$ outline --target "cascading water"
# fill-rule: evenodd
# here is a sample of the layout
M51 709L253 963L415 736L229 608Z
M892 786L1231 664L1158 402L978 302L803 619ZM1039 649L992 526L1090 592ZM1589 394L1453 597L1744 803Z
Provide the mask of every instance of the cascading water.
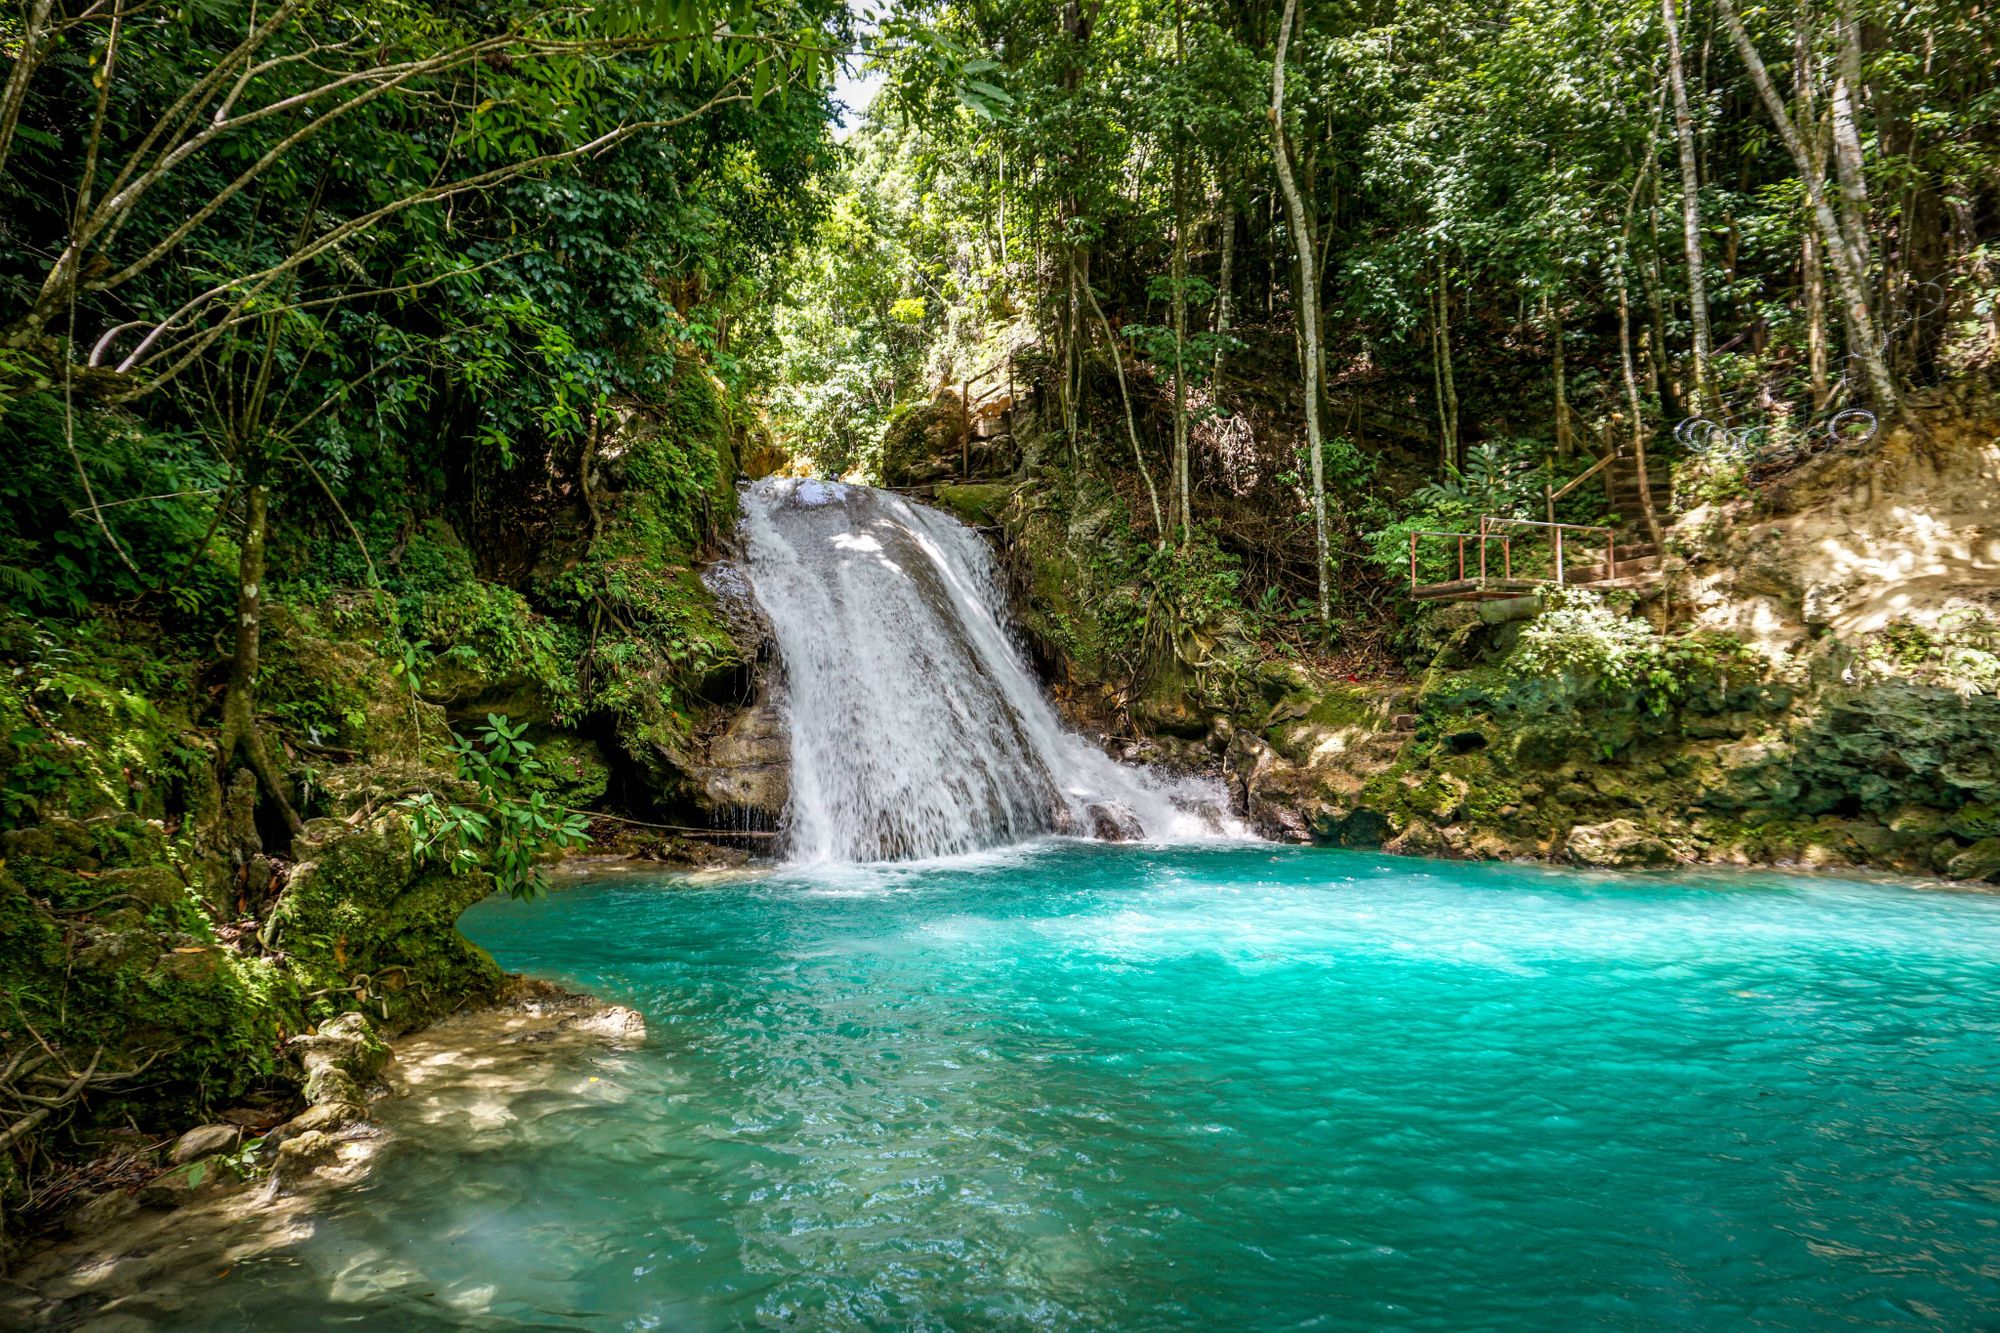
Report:
M902 859L956 854L1057 832L1160 839L1214 835L1226 828L1219 784L1168 780L1116 762L1063 727L1010 639L991 552L973 531L943 513L866 486L773 478L749 486L743 504L748 574L775 636L786 679L792 754L791 795L785 830L789 855L804 861Z

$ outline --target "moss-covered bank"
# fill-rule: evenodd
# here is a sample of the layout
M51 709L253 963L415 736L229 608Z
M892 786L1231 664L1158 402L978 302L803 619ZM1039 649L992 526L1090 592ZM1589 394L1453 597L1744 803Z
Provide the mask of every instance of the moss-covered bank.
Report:
M646 825L707 822L715 801L710 750L751 690L759 633L700 574L734 524L737 434L715 380L692 359L650 399L619 404L579 452L531 459L550 480L500 514L457 503L450 491L378 533L296 517L278 529L264 619L259 719L306 827L293 837L249 773L217 763L218 697L226 665L199 618L126 606L80 606L62 615L0 612L0 973L0 1200L8 1239L49 1222L95 1163L113 1162L129 1186L180 1129L246 1103L245 1121L297 1109L306 1077L294 1038L340 1013L358 1010L389 1034L408 1030L496 992L501 970L455 929L462 910L495 888L488 840L426 846L404 806L413 796L478 812L498 798L564 817L571 810L619 815L599 831L673 849L673 835ZM483 790L461 763L460 747L495 713L533 747L533 765L508 765L506 792ZM372 565L356 559L356 540L373 547Z

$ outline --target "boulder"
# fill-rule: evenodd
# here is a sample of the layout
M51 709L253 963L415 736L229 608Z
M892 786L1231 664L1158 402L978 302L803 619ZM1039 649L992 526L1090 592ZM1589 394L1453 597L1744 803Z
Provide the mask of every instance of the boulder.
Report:
M236 1126L227 1124L207 1124L190 1129L179 1138L171 1151L170 1160L177 1165L188 1163L196 1159L229 1152L237 1145L241 1130Z
M922 484L957 476L961 468L961 454L969 428L966 411L957 393L940 393L936 400L899 409L884 433L881 456L882 483L890 487Z
M317 1167L335 1160L338 1154L338 1146L329 1134L321 1131L309 1131L286 1140L279 1148L273 1167L273 1175L281 1183L289 1183L309 1174Z
M312 1033L295 1036L289 1045L300 1055L306 1074L304 1091L307 1101L315 1106L332 1103L361 1104L366 1100L365 1086L380 1077L392 1055L363 1014L349 1012L327 1021Z
M2000 882L2000 837L1988 837L1972 844L1949 861L1945 868L1946 874L1955 879Z
M1571 829L1564 843L1564 855L1575 864L1592 867L1609 868L1658 867L1674 864L1678 859L1671 848L1659 838L1647 832L1632 820L1619 818L1594 825L1579 825Z
M62 1227L69 1235L82 1237L106 1230L129 1219L140 1210L140 1204L130 1193L116 1188L90 1192L63 1216Z
M274 1129L265 1138L265 1152L275 1151L291 1140L313 1132L329 1136L368 1119L368 1111L358 1103L342 1101L326 1101L312 1106L297 1116Z
M1144 828L1134 813L1122 803L1107 801L1088 804L1086 808L1090 818L1093 837L1101 841L1119 843L1140 840L1144 835Z

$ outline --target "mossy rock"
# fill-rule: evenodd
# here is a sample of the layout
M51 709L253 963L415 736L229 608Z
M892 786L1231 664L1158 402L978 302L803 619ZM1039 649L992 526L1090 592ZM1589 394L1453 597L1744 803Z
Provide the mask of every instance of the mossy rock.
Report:
M492 879L482 872L457 873L415 863L413 838L406 821L394 812L379 815L359 828L334 819L312 820L293 848L300 859L266 930L276 946L283 949L308 990L347 993L365 977L366 1004L393 1031L423 1024L470 996L493 994L503 975L490 956L459 934L455 923L464 910L493 891ZM329 1013L346 1005L322 998L318 1009Z
M933 502L965 523L977 527L992 527L998 525L1016 489L1012 483L972 483L940 486L934 491Z
M588 808L602 797L609 783L610 771L603 752L595 741L560 732L546 735L537 742L533 757L541 767L526 782L528 789L546 792L558 804L573 808Z
M882 483L887 486L908 486L943 480L959 474L961 443L967 434L967 419L963 406L955 396L942 395L933 401L907 405L896 410L883 436L881 459Z

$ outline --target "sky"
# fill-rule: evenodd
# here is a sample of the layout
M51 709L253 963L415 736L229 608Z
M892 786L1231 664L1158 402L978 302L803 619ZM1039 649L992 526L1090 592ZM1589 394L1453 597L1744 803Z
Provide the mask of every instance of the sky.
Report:
M882 72L873 70L863 72L861 58L853 57L848 60L836 79L835 98L848 108L840 125L835 127L834 138L844 140L859 127L869 106L886 79ZM880 12L869 0L848 0L848 7L856 22L858 35L865 36L873 33L875 16Z

